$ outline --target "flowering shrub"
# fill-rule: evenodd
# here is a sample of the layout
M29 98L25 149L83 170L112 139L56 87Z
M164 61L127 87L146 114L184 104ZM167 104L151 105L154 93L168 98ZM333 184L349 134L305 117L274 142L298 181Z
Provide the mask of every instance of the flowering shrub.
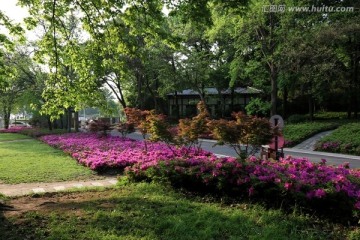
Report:
M317 212L334 216L340 221L357 220L360 213L360 170L349 169L348 163L337 167L327 166L325 159L320 163L313 163L306 159L288 157L277 161L264 161L253 157L240 161L233 157L219 158L206 151L194 149L190 152L188 148L170 146L163 143L148 143L148 149L144 152L144 142L118 137L110 137L98 138L96 134L86 133L68 133L70 134L44 136L40 139L52 146L57 147L73 156L78 162L96 170L103 170L109 168L125 169L125 172L130 179L135 181L144 180L150 181L160 179L168 181L176 187L186 188L192 190L229 195L280 204L283 206L295 204Z
M198 158L178 159L167 161L160 161L155 165L150 166L139 163L125 169L127 174L131 180L142 180L165 179L176 187L186 188L191 190L222 193L255 199L259 199L274 203L280 203L284 206L287 202L291 205L296 204L303 207L313 209L317 212L331 217L335 216L338 221L358 220L360 205L360 170L350 170L346 164L337 167L327 166L324 159L320 164L313 163L306 159L297 159L289 157L278 161L263 161L253 157L248 158L245 162L239 162L233 158L218 158L210 156L206 158Z
M27 129L31 129L31 127L21 126L15 126L13 127L12 127L8 129L0 129L0 133L19 133L24 130Z
M321 146L316 147L319 149L330 152L338 152L340 147L340 143L338 142L325 142L321 144L319 145Z
M319 141L315 146L315 150L328 152L343 153L345 154L360 155L360 123L350 123L344 125L333 131L330 135L326 136Z
M138 163L142 163L144 167L156 165L158 161L180 158L186 153L192 156L205 157L209 156L212 154L203 150L196 152L192 149L189 153L189 150L185 148L170 147L163 143L147 143L147 151L144 151L144 141L137 141L126 138L109 136L108 137L98 138L96 134L92 133L67 133L69 134L57 135L50 135L42 137L41 140L52 146L59 148L68 153L78 161L94 170L102 170L110 168L123 168Z

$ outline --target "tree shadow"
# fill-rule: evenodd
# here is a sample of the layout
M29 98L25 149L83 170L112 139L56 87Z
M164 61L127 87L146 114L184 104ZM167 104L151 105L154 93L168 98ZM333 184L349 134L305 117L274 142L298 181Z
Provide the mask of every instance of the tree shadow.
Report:
M25 234L22 234L18 231L14 231L14 229L17 229L17 226L6 218L3 214L7 211L16 211L16 210L13 206L5 204L6 203L0 202L0 239L12 240L23 239L27 239Z
M206 204L194 201L182 200L175 197L161 197L153 196L149 197L145 196L117 196L98 199L62 202L51 201L42 203L36 212L22 217L21 226L17 226L4 219L5 227L0 227L1 233L5 233L4 239L87 239L100 239L106 236L110 239L206 239L289 239L291 234L300 237L293 232L294 226L302 231L307 222L297 219L284 219L280 222L281 216L277 214L264 212L264 217L255 216L261 212L253 213L250 209L245 215L239 208L226 206L225 211L217 204ZM21 228L20 232L16 230Z

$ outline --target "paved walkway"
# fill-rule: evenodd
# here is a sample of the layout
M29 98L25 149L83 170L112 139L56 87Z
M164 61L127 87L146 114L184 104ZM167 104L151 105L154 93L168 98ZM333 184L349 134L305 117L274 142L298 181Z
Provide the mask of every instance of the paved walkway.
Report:
M114 177L110 177L112 178L107 178L99 180L75 181L64 182L42 183L32 183L10 184L0 184L0 193L1 193L7 196L18 196L37 193L53 192L64 191L72 189L88 188L95 187L107 187L115 185L117 183L117 179Z
M317 134L310 138L297 145L293 147L293 149L297 149L308 150L313 151L316 143L322 138L332 133L335 130L331 130L329 131L322 132L318 134Z

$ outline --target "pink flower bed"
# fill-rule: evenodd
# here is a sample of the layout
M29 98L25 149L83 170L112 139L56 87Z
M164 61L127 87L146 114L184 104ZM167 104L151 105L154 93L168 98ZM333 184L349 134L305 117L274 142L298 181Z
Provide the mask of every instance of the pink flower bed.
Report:
M0 133L18 133L22 131L23 130L27 129L31 129L31 127L19 126L15 126L7 129L2 129L1 128Z
M156 165L158 161L181 158L185 155L195 156L199 158L207 158L211 156L215 158L211 153L204 151L197 152L193 149L189 151L185 148L181 148L169 147L162 143L147 143L147 151L144 151L145 147L143 142L125 138L115 137L105 137L99 138L96 134L88 133L68 133L70 134L56 135L49 135L39 138L50 145L61 149L65 152L68 153L79 162L95 170L106 168L125 168L126 166L130 166L136 163L142 163L143 168Z
M346 196L348 203L352 204L354 211L359 212L360 206L360 169L349 169L347 164L337 166L327 166L325 159L320 163L314 163L304 158L295 158L289 157L276 161L265 161L252 157L242 162L232 157L224 158L218 158L211 153L204 151L197 152L183 148L170 147L162 143L149 143L145 152L144 142L117 137L107 137L99 138L96 134L82 133L70 133L61 135L49 135L41 137L41 140L68 153L79 162L95 170L107 168L126 168L126 173L134 179L149 178L153 177L157 174L161 177L175 177L176 181L180 179L186 179L206 186L211 185L216 188L245 189L250 197L257 191L270 186L275 187L277 192L294 196L301 196L305 199L325 199L330 196Z

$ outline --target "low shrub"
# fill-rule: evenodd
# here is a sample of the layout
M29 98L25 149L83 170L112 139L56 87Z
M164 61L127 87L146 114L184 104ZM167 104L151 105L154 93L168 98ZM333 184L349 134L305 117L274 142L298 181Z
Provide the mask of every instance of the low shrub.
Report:
M289 116L287 120L288 123L292 123L293 124L298 123L302 123L307 121L308 119L309 118L305 115L296 114Z
M338 119L346 119L347 117L347 113L345 112L319 112L314 114L315 119L321 120Z
M107 131L111 129L110 125L111 124L102 120L92 120L89 124L89 131L94 133L98 133L102 136L106 136L107 135Z
M296 145L318 133L330 130L335 129L341 124L334 122L306 122L308 123L286 124L283 131L283 134L286 141L285 144L286 147L291 147Z
M129 134L135 132L135 128L133 124L125 122L121 122L119 123L115 126L115 130L116 130L120 133L122 137L126 137L128 133Z
M140 163L127 167L125 173L131 181L154 181L167 182L177 188L183 188L193 191L217 194L260 201L264 202L272 206L290 207L296 205L336 221L346 223L350 221L355 225L359 219L360 210L360 170L349 170L347 164L337 167L327 166L324 161L317 164L304 159L286 158L279 161L262 161L254 157L251 157L245 161L239 161L233 158L220 158L204 160L194 158L160 161L155 165L150 166Z
M329 135L321 139L315 146L315 150L328 152L341 153L347 154L360 155L360 123L350 123L340 127L333 132Z

